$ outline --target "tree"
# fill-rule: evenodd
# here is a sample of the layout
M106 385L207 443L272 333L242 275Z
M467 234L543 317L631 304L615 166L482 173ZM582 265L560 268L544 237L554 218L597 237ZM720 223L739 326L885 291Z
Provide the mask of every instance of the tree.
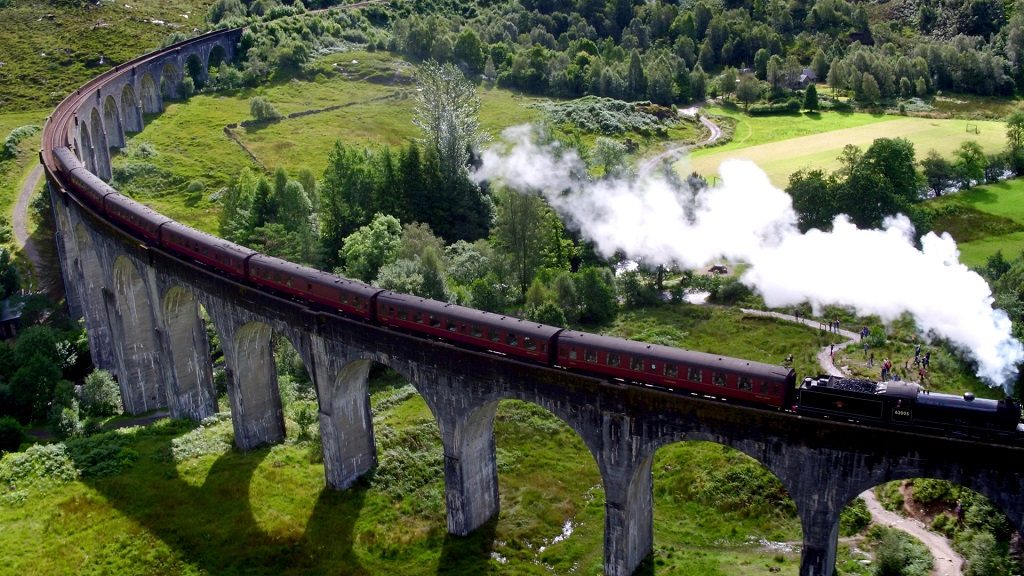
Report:
M1024 111L1020 110L1016 110L1007 117L1007 146L1012 168L1017 175L1024 173Z
M691 72L689 76L691 96L693 100L703 100L706 94L706 76L703 69L700 64L696 64Z
M341 251L341 257L345 264L345 273L353 277L370 283L376 278L381 267L395 260L397 255L401 237L401 224L395 217L377 213L369 224L360 228L344 239L344 246Z
M760 97L760 93L761 89L760 84L756 78L749 74L743 74L739 79L736 89L737 98L744 103L745 110L748 109L750 104L757 101Z
M86 376L81 392L81 409L86 415L99 417L115 415L120 413L122 409L120 391L117 383L109 372L102 370L97 370Z
M935 150L933 149L928 152L925 158L920 161L922 168L925 181L929 189L933 192L935 196L940 196L956 181L956 172L952 164Z
M819 108L816 86L813 83L808 85L805 91L803 105L803 109L813 112Z
M793 207L798 216L798 227L802 233L814 228L827 231L831 229L832 221L840 211L835 193L836 183L834 179L828 176L820 169L802 169L790 175L789 184L785 190L792 197Z
M531 194L524 194L504 189L497 194L496 218L492 233L496 248L510 259L521 296L525 294L541 261L540 236L537 232L542 220L543 202L538 196Z
M604 178L611 178L622 174L626 167L626 158L628 151L625 145L613 139L605 137L598 137L591 152L592 163L597 166L602 166L604 170Z
M784 70L784 60L778 55L772 55L769 59L767 66L767 70L766 79L769 85L770 90L773 96L777 96L781 95L785 87L786 80Z
M910 141L904 138L879 138L874 140L862 157L862 162L866 163L876 172L883 176L889 183L900 204L907 206L919 200L918 193L921 183L916 167L914 147Z
M561 327L566 326L567 323L565 314L562 308L556 303L552 301L546 301L541 304L530 308L527 312L527 318L531 321L551 326Z
M580 320L589 322L602 323L609 321L614 318L617 312L617 300L614 285L614 277L610 270L591 267L583 269L575 278L581 306Z
M456 59L466 72L472 74L478 74L484 66L483 49L482 43L479 37L473 28L469 27L465 27L458 36L454 48L454 55Z
M627 84L628 96L630 100L639 100L645 97L647 89L647 81L646 74L641 61L638 50L633 50L631 54L627 77Z
M974 183L980 183L984 181L986 160L983 149L976 141L964 141L954 153L956 157L956 161L954 166L961 186L965 188L969 187Z
M719 76L719 87L720 93L724 96L732 95L737 89L737 76L736 69L731 67L726 67Z
M4 452L14 452L18 450L24 438L24 433L22 428L17 420L8 416L0 417L0 455Z
M484 138L479 128L478 113L481 104L474 87L454 65L428 61L417 68L417 78L420 90L417 94L414 110L414 124L424 130L424 144L436 151L446 181L452 182L465 172L471 152L479 147Z
M861 85L860 83L861 89L859 94L860 100L867 104L877 104L881 98L881 94L879 86L874 76L868 72L864 72L862 78Z

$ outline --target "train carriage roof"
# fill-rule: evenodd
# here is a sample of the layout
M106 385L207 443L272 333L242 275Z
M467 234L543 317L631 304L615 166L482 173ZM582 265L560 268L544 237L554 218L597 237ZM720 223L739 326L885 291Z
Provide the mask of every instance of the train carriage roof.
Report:
M782 366L719 355L682 349L666 346L635 341L614 337L567 330L559 336L560 345L577 345L581 347L599 349L692 366L741 373L754 377L769 379L785 379L793 373L792 369Z
M170 218L143 204L135 200L114 191L114 192L106 197L106 203L115 204L122 208L145 218L151 223L156 226L166 222L171 222Z
M256 253L254 250L206 233L184 225L178 222L172 220L163 225L163 230L172 232L185 238L213 246L221 250L234 253L242 259Z
M460 321L466 323L488 328L499 328L506 331L540 340L548 340L563 329L514 317L497 314L424 298L386 291L378 297L378 304L391 304L397 306L406 306L425 313Z
M299 277L311 283L316 283L320 285L333 286L361 295L368 298L382 289L364 283L360 281L350 279L327 272L291 262L278 258L262 254L256 254L250 261L250 267L256 266L274 270L281 273Z

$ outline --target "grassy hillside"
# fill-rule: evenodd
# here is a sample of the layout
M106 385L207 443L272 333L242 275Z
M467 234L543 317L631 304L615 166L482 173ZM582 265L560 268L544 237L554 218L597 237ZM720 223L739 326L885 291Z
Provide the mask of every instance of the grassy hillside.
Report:
M751 117L729 113L737 122L733 140L723 146L700 150L676 164L678 170L683 173L694 171L707 175L716 175L720 164L727 159L737 158L752 160L764 170L776 186L785 187L790 174L805 167L833 171L839 168L838 158L845 144L853 144L865 149L877 138L906 138L914 144L918 160L934 149L947 158L951 158L954 150L964 141L972 140L980 143L986 153L994 153L1006 148L1005 124L997 121L969 121L980 128L977 134L965 131L968 121L957 119L939 119L848 113L827 112L819 114L798 114L781 116Z
M133 0L129 2L88 2L13 0L9 6L0 9L0 87L0 112L49 108L88 79L115 65L157 48L166 37L174 32L190 33L196 28L205 28L205 13L214 0Z

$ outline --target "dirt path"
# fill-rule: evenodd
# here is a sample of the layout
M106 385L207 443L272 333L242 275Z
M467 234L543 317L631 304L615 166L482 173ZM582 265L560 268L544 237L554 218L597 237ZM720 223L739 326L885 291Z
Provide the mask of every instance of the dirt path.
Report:
M952 549L948 540L944 537L928 530L919 520L904 517L884 509L875 496L871 489L862 493L859 497L865 501L874 523L897 529L906 532L919 540L927 546L933 557L934 561L931 574L935 576L961 576L964 559Z
M872 490L867 490L858 496L866 502L873 523L891 527L906 532L919 540L927 546L934 560L932 576L962 576L963 558L952 549L948 540L943 536L930 531L918 520L904 517L884 509L878 501ZM817 319L799 318L792 315L776 312L747 309L741 309L746 314L776 318L791 322L796 322L817 329L823 330L828 327ZM817 357L821 368L830 375L843 376L846 372L833 364L830 346L825 346L818 352ZM835 352L859 341L859 334L848 330L839 329L838 333L847 340L834 345Z
M105 425L102 429L106 431L134 426L144 426L165 418L170 418L169 412L164 410L159 410L153 413L131 418L117 421L116 423ZM50 440L55 437L48 428L44 427L27 428L26 433L39 440Z
M21 187L12 216L12 224L15 240L31 264L34 270L34 276L38 279L43 268L40 254L38 248L29 236L27 227L28 215L28 209L34 192L43 173L43 165L37 165L31 172Z
M699 116L700 121L709 131L708 137L698 143L675 146L664 151L651 158L644 160L640 165L638 169L638 173L641 177L646 175L663 161L677 158L695 146L714 143L722 137L722 131L714 122L703 116ZM682 110L678 111L680 115L687 115L687 112L691 111L695 114L699 115L699 109L689 109L686 111Z

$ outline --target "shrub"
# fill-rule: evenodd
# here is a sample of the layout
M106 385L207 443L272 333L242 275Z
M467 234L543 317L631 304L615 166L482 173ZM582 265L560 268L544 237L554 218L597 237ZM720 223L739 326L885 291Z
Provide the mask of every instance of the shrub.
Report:
M7 416L0 419L0 452L14 452L18 450L24 438L24 433L20 424L14 418Z
M254 119L258 121L269 121L277 119L281 117L279 113L274 108L270 102L261 96L255 96L250 101L250 112Z
M875 566L874 575L879 576L927 576L930 572L933 562L933 558L924 544L909 535L890 528L875 526L870 533L871 538L878 543L875 553Z
M196 88L195 82L192 77L186 76L182 82L182 87L181 91L184 98L188 98L192 96L195 92Z
M110 373L104 370L96 370L87 376L81 390L81 406L84 413L90 416L109 416L119 414L122 409L121 397L118 385L114 380Z
M8 158L12 158L16 156L18 152L18 146L21 141L35 134L40 130L39 126L33 125L25 125L12 130L5 140L2 150L0 150L0 159Z
M840 521L840 533L844 536L850 536L861 532L868 527L871 521L871 515L864 500L860 498L856 498L853 502L842 511Z
M77 402L73 402L69 405L64 405L56 416L52 426L53 431L56 436L61 439L67 439L82 436L84 431L82 424L79 417L79 411Z

